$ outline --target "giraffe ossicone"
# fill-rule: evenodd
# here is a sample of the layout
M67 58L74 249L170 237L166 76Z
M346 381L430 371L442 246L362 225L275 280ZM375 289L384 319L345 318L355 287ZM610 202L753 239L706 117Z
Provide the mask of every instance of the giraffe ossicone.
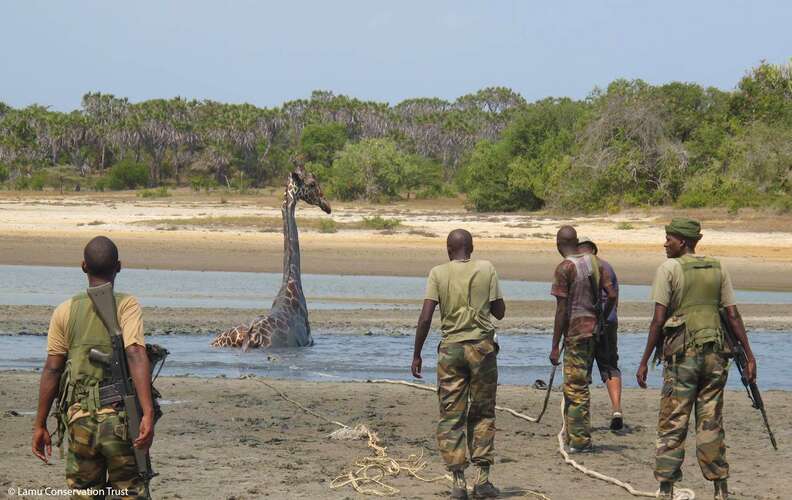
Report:
M298 200L320 207L327 214L331 214L331 209L314 175L305 171L301 164L288 176L282 206L284 241L283 274L282 285L273 303L268 315L255 318L252 322L241 324L218 334L211 343L211 347L240 347L246 350L253 348L284 347L300 347L313 345L306 302L301 285L300 252L295 212Z

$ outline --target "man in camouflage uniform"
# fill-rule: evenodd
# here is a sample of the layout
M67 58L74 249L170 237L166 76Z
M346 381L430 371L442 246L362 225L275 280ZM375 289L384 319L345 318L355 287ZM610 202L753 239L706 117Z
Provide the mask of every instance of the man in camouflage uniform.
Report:
M560 339L564 337L564 381L565 419L567 444L571 453L592 451L590 428L590 393L591 373L597 345L598 321L595 305L604 292L607 299L602 313L606 318L616 303L617 295L607 271L593 254L579 254L577 232L570 226L562 226L557 233L557 247L564 260L557 266L551 292L557 301L550 360L555 366L560 363Z
M737 309L730 276L725 267L716 259L695 254L696 245L701 238L699 222L686 218L676 218L666 228L665 248L668 259L658 269L653 285L652 296L655 307L646 347L637 374L638 384L645 389L649 358L655 349L664 364L656 454L655 477L660 483L661 498L673 499L673 484L682 478L681 466L684 460L686 436L691 415L695 409L697 458L704 477L714 483L715 499L724 500L728 497L727 480L729 468L725 458L724 430L722 421L723 393L728 374L728 354L718 308L724 308L731 328L743 346L748 361L746 375L751 382L756 378L756 362L750 347L742 320Z
M56 397L59 402L55 413L59 420L60 439L67 432L69 440L66 462L67 484L71 490L104 490L111 498L150 498L147 483L138 473L133 448L149 449L154 437L154 408L152 399L150 366L146 351L139 303L132 295L116 294L119 323L121 327L129 368L142 410L139 435L133 441L127 432L126 415L121 402L103 403L107 396L102 395L101 388L110 376L104 366L90 359L88 354L93 347L105 353L112 352L111 339L86 294L82 293L58 306L53 314L48 334L47 350L48 354L41 378L38 407L33 430L32 449L35 455L47 463L51 454L51 437L46 425L47 416ZM121 268L115 243L104 237L96 237L85 247L82 267L92 288L113 281ZM72 498L93 498L88 495L77 494Z
M426 295L417 328L411 374L420 379L422 363L421 351L429 331L435 307L440 306L442 339L438 348L437 372L440 418L437 428L437 442L442 456L453 476L452 498L461 499L468 498L464 472L468 464L467 453L478 472L473 491L473 498L495 498L499 492L489 480L490 468L493 463L496 394L498 373L496 357L498 348L491 316L502 320L505 309L496 271L490 262L470 259L473 249L472 235L464 230L458 229L451 232L447 239L447 249L450 262L433 268L428 279Z

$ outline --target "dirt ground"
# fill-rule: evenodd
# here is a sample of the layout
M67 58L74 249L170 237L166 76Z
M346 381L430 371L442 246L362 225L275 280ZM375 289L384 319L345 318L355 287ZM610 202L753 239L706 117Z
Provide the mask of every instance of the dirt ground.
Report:
M392 457L403 458L423 450L429 466L422 473L429 478L445 472L433 438L438 406L434 394L402 386L358 383L326 383L248 379L203 379L163 377L157 385L171 403L157 427L152 456L158 474L151 486L156 498L362 498L349 487L332 490L329 482L350 470L356 460L371 454L364 440L342 441L327 437L337 427L302 411L281 398L261 381L266 381L315 412L350 425L365 424L376 431ZM540 424L528 423L501 412L497 415L496 462L492 477L508 498L535 498L528 490L538 491L554 499L631 499L625 490L585 476L562 463L555 438L560 426L560 393L554 391L548 411ZM733 499L789 499L792 427L788 416L792 408L792 393L769 390L764 396L781 450L773 452L759 419L742 392L729 391L725 399L725 417ZM603 387L593 389L593 434L597 452L579 459L585 466L627 481L640 490L656 490L652 472L658 391L627 390L624 396L627 430L619 435L607 430L608 403ZM63 462L54 451L51 465L44 465L30 453L30 431L36 399L38 374L5 371L0 378L0 498L11 488L64 487ZM403 498L442 498L448 496L449 482L425 483L403 475L387 480ZM498 403L535 416L544 393L528 387L500 386ZM710 498L711 486L703 480L696 463L691 430L682 486L694 489L698 498Z
M315 219L330 217L340 223L361 221L363 217L379 216L399 219L401 225L393 231L343 229L330 234L306 230L301 231L302 266L305 273L425 276L431 267L446 260L444 239L448 231L459 226L468 229L475 235L475 257L492 260L502 278L548 281L559 258L552 239L560 224L572 224L599 243L601 254L613 263L623 283L650 284L657 266L663 259L664 223L682 212L665 209L635 211L600 217L568 217L544 213L478 214L465 211L460 200L406 201L389 205L335 204L332 216L325 216L317 208L300 205L297 217ZM129 267L146 268L281 272L283 239L278 232L263 232L255 227L191 225L191 221L213 218L280 218L278 196L235 196L177 193L172 197L160 199L140 199L129 193L74 195L0 193L0 264L55 265L78 265L85 241L98 234L110 235L120 246L122 261ZM792 216L745 212L736 215L714 211L683 212L702 218L704 235L699 252L724 258L738 289L792 290Z

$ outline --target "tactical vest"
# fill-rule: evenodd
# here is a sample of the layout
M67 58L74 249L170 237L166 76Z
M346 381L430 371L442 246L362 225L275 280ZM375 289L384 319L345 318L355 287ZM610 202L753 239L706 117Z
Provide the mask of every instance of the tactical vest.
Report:
M89 297L84 293L72 297L67 330L69 345L66 366L60 384L59 397L59 408L63 413L62 418L66 418L65 411L75 403L79 403L81 408L93 413L100 408L99 385L109 374L103 366L90 360L89 353L93 347L107 354L112 352L111 340L107 330L96 313ZM120 304L126 294L115 293L116 304Z
M682 267L684 283L680 298L680 304L672 317L668 319L665 325L666 342L663 351L666 358L684 353L687 348L698 347L714 343L719 350L723 350L723 334L721 327L719 312L721 297L722 271L719 261L709 257L697 257L687 255L676 259Z

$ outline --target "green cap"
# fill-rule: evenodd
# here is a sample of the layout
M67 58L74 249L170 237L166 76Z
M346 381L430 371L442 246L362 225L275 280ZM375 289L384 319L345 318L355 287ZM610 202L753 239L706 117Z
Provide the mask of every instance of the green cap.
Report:
M674 218L669 225L665 226L666 233L676 235L686 239L697 239L701 237L701 226L699 222L693 219L681 217L679 218Z
M588 244L592 246L595 254L598 253L598 248L596 244L587 236L582 236L578 238L578 246L580 246L584 244Z

